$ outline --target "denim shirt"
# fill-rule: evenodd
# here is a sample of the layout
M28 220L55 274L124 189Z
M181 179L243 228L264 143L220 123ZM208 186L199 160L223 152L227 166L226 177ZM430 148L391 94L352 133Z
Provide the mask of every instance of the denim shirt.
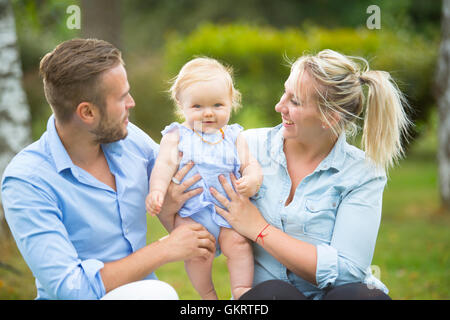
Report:
M252 199L268 223L294 238L315 245L317 249L316 286L296 275L279 262L258 244L253 245L255 260L254 285L267 280L276 279L287 281L296 287L309 298L320 299L328 288L354 282L362 282L388 293L387 289L370 271L371 264L381 217L383 191L387 180L384 170L378 170L365 159L365 152L347 143L345 133L340 136L331 151L312 173L305 177L296 188L292 202L286 207L285 203L291 188L291 182L287 169L286 160L283 148L283 126L279 125L273 128L250 129L243 133L248 143L250 151L262 166L264 175L263 183L259 191Z
M145 246L147 232L145 198L148 192L148 181L159 147L148 135L132 124L128 123L128 136L123 140L101 145L111 172L115 177L117 191L106 185L73 163L60 139L55 127L53 114L47 123L47 130L40 139L27 147L14 157L4 172L2 184L2 196L5 216L20 251L36 279L37 299L99 299L106 293L100 274L105 263L123 258ZM146 279L156 279L156 274L150 273Z

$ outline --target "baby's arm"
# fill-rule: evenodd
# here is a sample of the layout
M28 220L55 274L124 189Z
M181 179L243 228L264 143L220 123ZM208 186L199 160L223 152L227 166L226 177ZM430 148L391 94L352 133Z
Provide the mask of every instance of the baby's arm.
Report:
M262 169L260 165L256 159L251 155L246 141L242 134L239 134L236 141L236 145L239 157L241 164L241 178L237 180L237 191L243 195L248 197L252 196L257 193L262 183L263 177Z
M164 135L160 143L160 149L151 174L150 181L149 193L146 199L146 210L152 215L159 214L168 188L171 180L177 170L180 160L178 149L179 135L178 130L175 130Z

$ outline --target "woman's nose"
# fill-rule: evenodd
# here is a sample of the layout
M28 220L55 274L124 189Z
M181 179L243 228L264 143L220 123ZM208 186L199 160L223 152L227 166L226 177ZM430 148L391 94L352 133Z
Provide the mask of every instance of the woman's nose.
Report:
M281 113L285 113L287 112L287 108L285 104L285 94L283 94L279 101L275 106L275 111Z

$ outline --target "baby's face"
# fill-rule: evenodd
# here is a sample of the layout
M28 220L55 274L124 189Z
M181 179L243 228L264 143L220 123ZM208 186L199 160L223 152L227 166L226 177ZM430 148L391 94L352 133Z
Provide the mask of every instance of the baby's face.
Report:
M232 101L231 96L231 91L223 78L218 78L213 80L196 82L181 91L179 98L180 103L186 120L186 124L191 128L206 133L214 133L225 126L228 122L230 117Z

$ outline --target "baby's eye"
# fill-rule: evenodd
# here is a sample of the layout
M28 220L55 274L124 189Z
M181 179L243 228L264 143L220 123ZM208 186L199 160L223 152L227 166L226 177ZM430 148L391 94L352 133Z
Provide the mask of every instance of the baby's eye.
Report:
M220 103L217 103L213 106L218 107L220 107L224 105Z
M194 105L191 107L197 109L201 107L200 105L196 104L197 105Z

